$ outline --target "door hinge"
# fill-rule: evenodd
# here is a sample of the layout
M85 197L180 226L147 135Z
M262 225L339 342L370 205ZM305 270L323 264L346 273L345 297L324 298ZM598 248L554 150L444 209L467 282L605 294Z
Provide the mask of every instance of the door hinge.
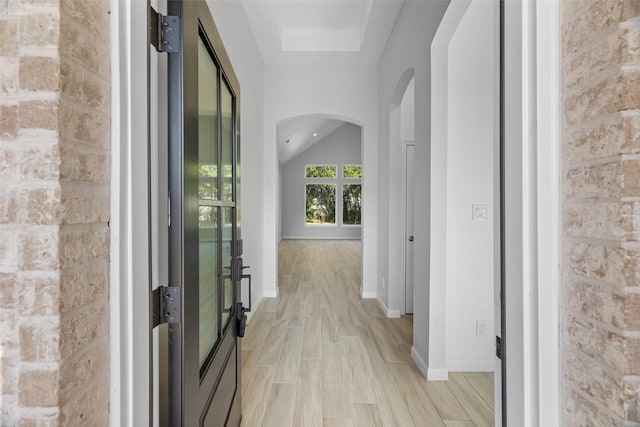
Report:
M180 323L181 317L181 295L179 287L165 286L160 286L152 291L152 309L153 315L152 324L152 328L165 323Z
M149 7L149 20L148 24L149 38L150 43L155 47L158 52L164 52L171 53L180 51L181 41L182 35L181 20L179 16L167 16L157 13L153 7Z
M501 360L502 360L503 354L503 346L501 337L497 336L496 337L496 356Z

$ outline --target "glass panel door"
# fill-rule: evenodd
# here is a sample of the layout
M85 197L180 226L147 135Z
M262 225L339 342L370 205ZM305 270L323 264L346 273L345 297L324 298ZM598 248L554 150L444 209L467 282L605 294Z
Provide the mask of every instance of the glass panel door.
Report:
M239 240L237 195L238 191L238 136L239 86L205 1L169 1L169 14L180 16L182 20L182 49L169 55L169 139L170 240L169 269L172 286L180 287L182 294L182 322L169 325L169 426L238 426L240 422L240 347L238 343L238 295L241 260Z
M217 84L218 70L202 39L198 39L198 172L199 184L198 188L199 210L198 226L199 231L199 362L202 367L219 339L218 308L219 304L217 284L219 272L218 259L218 229L219 207L214 205L214 201L218 200L218 131Z

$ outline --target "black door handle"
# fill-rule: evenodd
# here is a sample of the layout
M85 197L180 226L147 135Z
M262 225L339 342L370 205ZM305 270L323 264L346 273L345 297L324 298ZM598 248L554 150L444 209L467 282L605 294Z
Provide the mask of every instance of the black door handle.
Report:
M408 242L413 242L414 240L414 236L409 236L408 240L410 241Z

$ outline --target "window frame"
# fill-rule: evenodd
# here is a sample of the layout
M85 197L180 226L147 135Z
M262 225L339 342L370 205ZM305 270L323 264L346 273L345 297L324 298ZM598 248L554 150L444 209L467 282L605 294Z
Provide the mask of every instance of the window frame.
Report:
M304 208L304 227L362 227L362 202L361 205L361 216L359 224L348 224L344 223L344 213L343 198L346 185L360 185L362 199L362 193L364 169L362 163L347 163L343 164L337 163L306 163L303 170L304 182L303 190L304 192L303 198ZM334 209L335 223L309 223L306 218L307 210L307 186L312 184L327 185L334 185L335 189L334 198ZM307 177L307 167L335 167L336 177ZM354 167L360 167L362 177L344 177L344 168L349 166ZM340 197L338 200L338 193Z

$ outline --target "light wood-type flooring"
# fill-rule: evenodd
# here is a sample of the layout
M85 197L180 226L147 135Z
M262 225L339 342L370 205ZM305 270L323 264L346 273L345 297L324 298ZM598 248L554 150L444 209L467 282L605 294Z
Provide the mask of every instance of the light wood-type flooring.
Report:
M451 373L448 382L427 382L418 370L411 358L412 316L404 316L399 319L387 319L376 301L360 299L361 241L301 240L283 240L279 247L279 298L264 299L251 319L242 342L242 392L243 426L249 427L378 426L493 427L493 375L488 373Z

